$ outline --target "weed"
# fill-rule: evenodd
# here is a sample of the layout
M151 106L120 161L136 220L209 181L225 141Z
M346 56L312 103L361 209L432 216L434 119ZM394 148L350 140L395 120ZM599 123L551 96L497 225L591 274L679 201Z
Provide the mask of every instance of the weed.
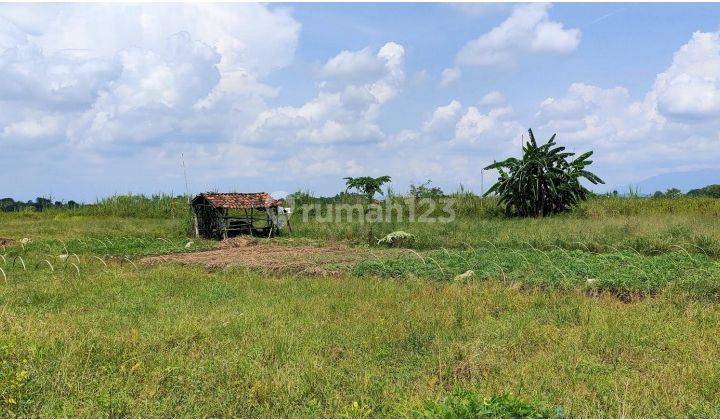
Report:
M474 392L462 389L455 389L450 395L439 401L428 402L419 416L426 418L440 418L444 419L459 418L563 418L563 410L559 408L554 411L543 408L537 404L530 403L510 393L505 393L482 399Z

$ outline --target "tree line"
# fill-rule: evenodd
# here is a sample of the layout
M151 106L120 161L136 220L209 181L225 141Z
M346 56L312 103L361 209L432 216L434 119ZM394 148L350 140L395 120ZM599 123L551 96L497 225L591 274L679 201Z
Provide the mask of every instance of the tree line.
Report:
M17 201L12 198L7 197L0 199L0 211L8 212L28 210L43 211L49 209L70 209L79 207L83 205L72 200L66 202L58 201L53 201L52 198L38 197L34 200L22 201Z

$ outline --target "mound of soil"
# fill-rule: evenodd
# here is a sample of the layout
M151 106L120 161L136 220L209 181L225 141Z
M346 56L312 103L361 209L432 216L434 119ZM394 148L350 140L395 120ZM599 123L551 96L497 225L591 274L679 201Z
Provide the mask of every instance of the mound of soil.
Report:
M169 263L192 264L200 264L210 269L216 269L231 266L242 266L268 272L274 272L319 275L324 276L336 276L348 271L357 263L373 257L371 250L360 248L353 248L343 245L336 245L329 247L301 246L286 246L275 244L260 243L256 240L249 241L245 238L239 237L223 241L218 245L218 249L203 251L147 257L140 260L141 263L150 264ZM383 250L383 254L391 253L398 254L403 251L397 250Z
M14 240L13 239L0 237L0 246L12 246L16 244L16 241Z

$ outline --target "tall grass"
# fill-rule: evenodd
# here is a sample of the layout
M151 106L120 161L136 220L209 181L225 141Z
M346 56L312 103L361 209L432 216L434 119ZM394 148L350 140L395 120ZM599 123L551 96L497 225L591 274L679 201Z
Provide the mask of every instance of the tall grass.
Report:
M698 217L708 217L715 218L720 217L720 199L705 197L691 197L683 196L670 198L664 197L598 197L582 202L574 212L578 216L598 219L619 216L656 216L679 215Z
M96 216L128 217L145 218L165 218L169 219L184 218L188 217L189 211L188 198L184 196L174 196L161 194L149 196L141 195L116 195L102 199L91 205L78 208L74 213L83 215Z
M578 206L570 213L573 217L599 219L620 216L632 216L679 215L705 217L720 217L720 199L705 197L662 197L622 196L612 197L598 196L585 201ZM144 195L128 194L130 195L116 195L100 199L96 203L69 209L48 209L43 213L140 218L184 218L189 212L187 196L176 196L161 194L148 196ZM461 218L483 219L505 217L496 197L482 197L462 188L443 197L433 197L436 215L442 211L441 200L452 200L454 213ZM318 203L322 209L329 204L358 204L363 202L362 197L350 194L340 194L334 197L317 197L308 190L293 193L293 203L296 213L301 213L303 205ZM396 194L390 190L383 204L391 205L396 204L405 205L409 196ZM427 209L421 206L418 211ZM23 213L35 213L30 210Z

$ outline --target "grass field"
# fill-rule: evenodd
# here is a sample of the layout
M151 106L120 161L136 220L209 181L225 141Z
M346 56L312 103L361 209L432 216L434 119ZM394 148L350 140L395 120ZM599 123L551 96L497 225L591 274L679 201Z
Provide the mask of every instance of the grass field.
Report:
M141 256L209 249L214 242L187 238L187 214L181 201L163 198L143 200L128 197L110 200L95 207L37 213L0 213L0 236L19 242L2 250L0 282L0 416L65 417L367 417L538 416L595 417L720 417L720 236L718 199L655 199L604 198L588 201L571 214L545 219L514 219L502 217L482 202L465 204L456 221L448 224L382 223L375 227L378 236L400 228L417 236L412 252L398 256L367 246L366 225L293 221L294 232L270 242L283 245L348 243L374 255L339 276L321 277L298 274L276 274L236 267L215 270L173 264L143 265ZM459 282L454 277L469 270L476 274Z

